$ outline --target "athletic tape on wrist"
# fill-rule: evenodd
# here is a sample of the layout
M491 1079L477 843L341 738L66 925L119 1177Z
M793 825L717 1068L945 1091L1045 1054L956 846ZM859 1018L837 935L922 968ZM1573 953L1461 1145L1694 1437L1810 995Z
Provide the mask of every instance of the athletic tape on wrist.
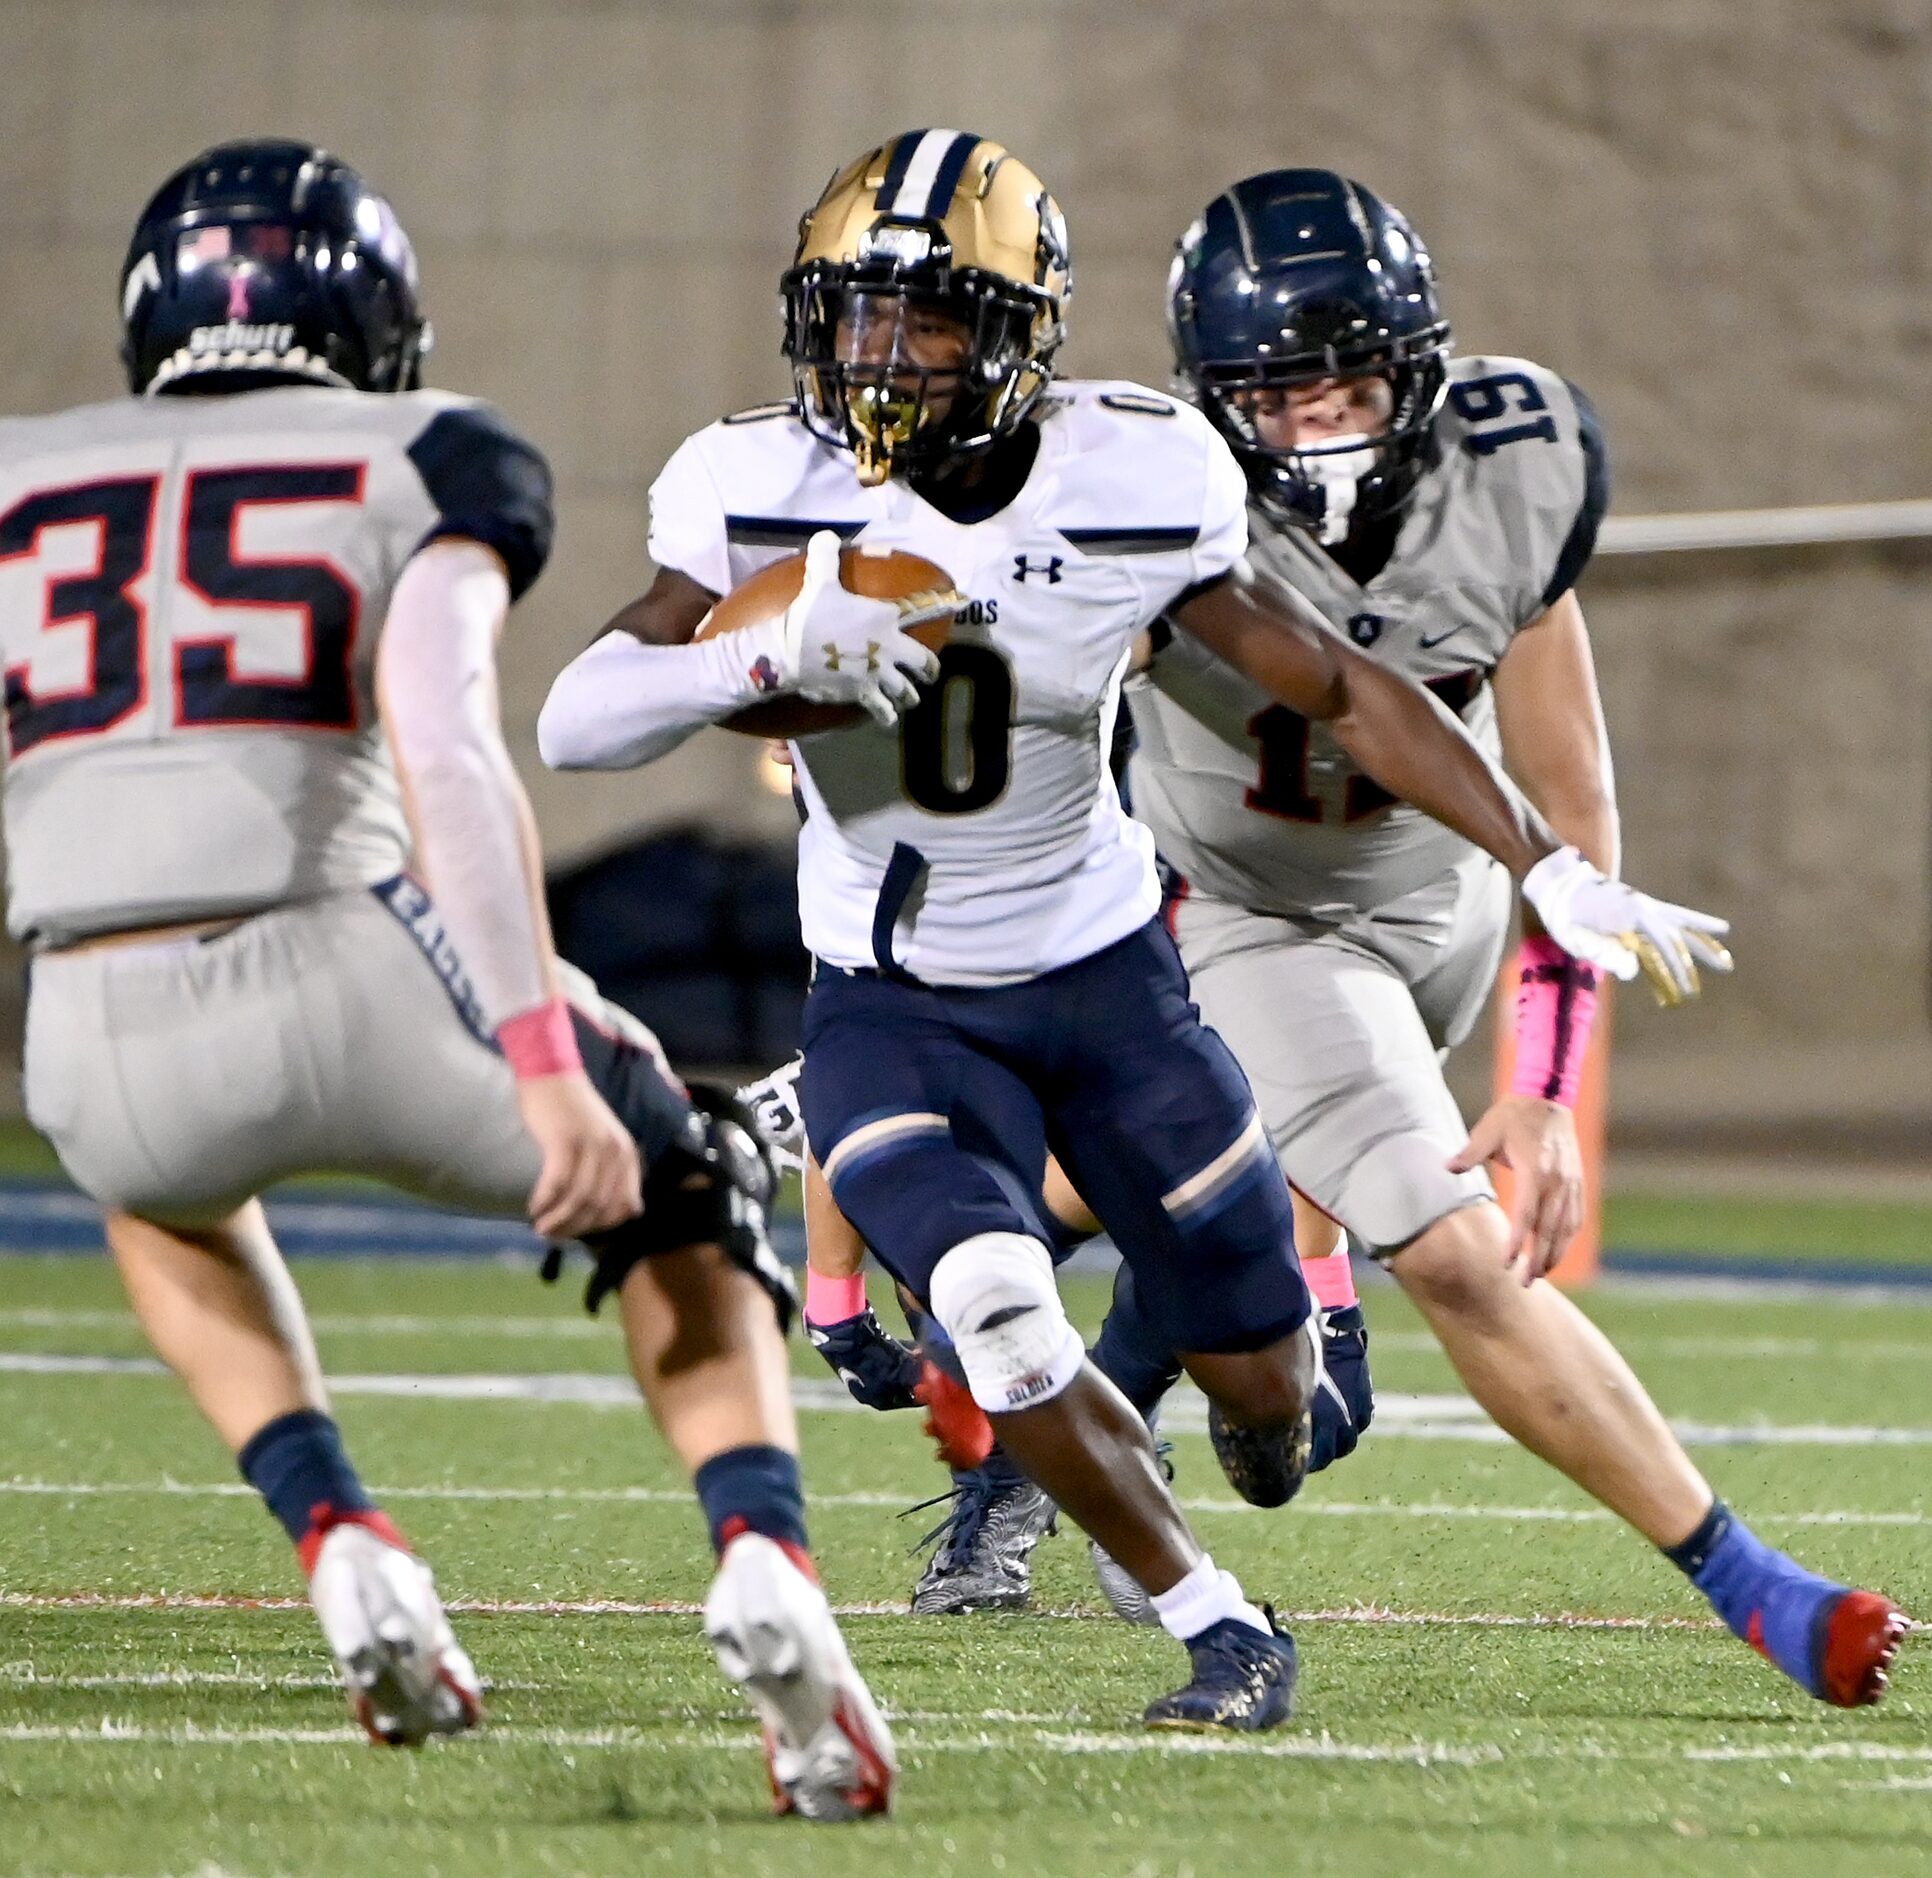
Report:
M1516 1053L1510 1093L1575 1106L1598 999L1598 975L1592 967L1566 953L1547 936L1525 938L1519 954L1519 981L1516 1005Z
M568 1004L561 995L507 1019L496 1031L497 1041L518 1080L524 1080L581 1071L583 1065Z

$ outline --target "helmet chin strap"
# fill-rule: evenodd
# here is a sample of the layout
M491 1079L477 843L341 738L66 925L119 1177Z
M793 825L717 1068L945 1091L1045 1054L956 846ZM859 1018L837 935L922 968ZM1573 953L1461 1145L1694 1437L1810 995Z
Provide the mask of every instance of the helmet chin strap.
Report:
M1360 483L1375 468L1376 454L1373 440L1363 433L1329 438L1320 449L1296 452L1296 468L1325 495L1319 539L1327 546L1346 539Z

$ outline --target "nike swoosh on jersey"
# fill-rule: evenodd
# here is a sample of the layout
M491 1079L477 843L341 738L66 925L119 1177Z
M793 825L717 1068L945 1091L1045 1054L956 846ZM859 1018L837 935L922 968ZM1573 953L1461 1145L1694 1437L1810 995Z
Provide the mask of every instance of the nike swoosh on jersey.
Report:
M1433 637L1424 636L1418 641L1419 649L1427 650L1432 649L1467 629L1468 622L1462 622Z

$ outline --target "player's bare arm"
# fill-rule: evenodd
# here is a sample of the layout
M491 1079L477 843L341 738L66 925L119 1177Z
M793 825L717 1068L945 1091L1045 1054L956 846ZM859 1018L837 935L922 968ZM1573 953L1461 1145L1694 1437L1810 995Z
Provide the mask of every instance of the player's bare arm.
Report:
M1561 836L1607 874L1617 873L1620 842L1611 757L1588 637L1574 591L1565 593L1518 634L1494 672L1493 683L1505 758L1526 793ZM1450 1167L1458 1172L1494 1160L1513 1169L1516 1177L1510 1223L1509 1257L1521 1256L1524 1283L1548 1271L1581 1224L1584 1203L1582 1162L1571 1108L1550 1096L1512 1092L1499 1098L1478 1121ZM1533 935L1542 931L1532 909L1525 909L1525 929Z
M1607 874L1616 875L1620 860L1620 831L1609 742L1588 634L1575 592L1566 592L1519 633L1491 675L1505 761L1523 790L1557 834Z
M620 631L648 646L671 646L689 644L718 596L687 574L673 567L658 570L649 589L612 616L598 636Z
M494 659L511 598L509 576L495 551L479 542L445 537L419 551L397 584L378 658L378 693L383 719L403 787L418 859L472 970L517 1070L519 1109L542 1154L542 1167L528 1204L532 1223L548 1237L576 1237L618 1224L641 1210L641 1174L636 1145L589 1081L577 1056L559 990L533 817L501 736ZM517 1042L527 1031L529 1050L520 1058Z
M1496 857L1519 881L1562 843L1526 799L1486 758L1457 719L1421 686L1376 664L1336 637L1305 620L1292 600L1241 566L1225 581L1187 599L1171 614L1174 621L1285 706L1309 718L1327 722L1358 765L1386 788L1420 807Z
M1723 972L1731 963L1719 941L1728 921L1646 896L1608 877L1573 847L1563 845L1540 814L1475 745L1460 722L1418 684L1385 668L1302 616L1297 601L1238 566L1230 578L1179 603L1170 616L1212 651L1290 709L1328 725L1355 763L1376 781L1482 848L1508 867L1553 938L1568 952L1625 980L1643 970L1662 1001L1672 1003L1698 994L1698 962Z

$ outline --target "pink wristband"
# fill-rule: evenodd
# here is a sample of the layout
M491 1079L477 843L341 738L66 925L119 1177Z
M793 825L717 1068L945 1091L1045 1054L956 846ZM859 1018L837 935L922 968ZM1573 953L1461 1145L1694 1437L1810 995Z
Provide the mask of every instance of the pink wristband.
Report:
M1520 975L1516 1006L1516 1053L1510 1093L1575 1106L1597 1002L1597 974L1593 968L1563 951L1547 936L1525 938L1519 954Z
M866 1286L862 1273L845 1278L829 1277L807 1267L805 1314L810 1323L825 1326L845 1322L862 1314L867 1308Z
M516 1078L524 1080L580 1071L583 1066L569 1007L564 997L559 996L509 1018L497 1028L497 1041Z

